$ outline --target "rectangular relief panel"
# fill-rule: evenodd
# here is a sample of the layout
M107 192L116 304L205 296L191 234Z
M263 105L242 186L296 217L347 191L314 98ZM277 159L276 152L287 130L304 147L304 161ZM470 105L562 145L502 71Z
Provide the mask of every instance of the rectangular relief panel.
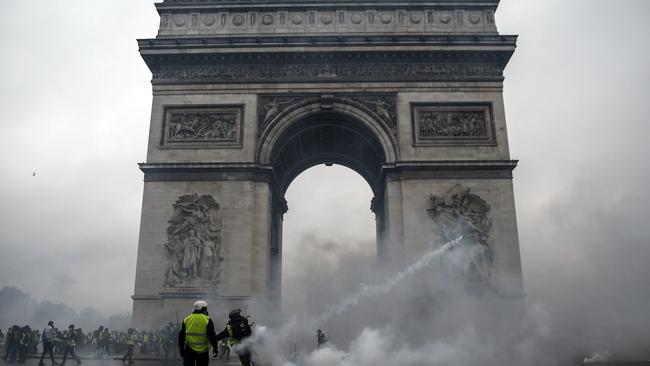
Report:
M244 105L216 105L214 106L203 106L181 107L171 106L165 107L161 148L198 148L205 149L216 148L242 148Z
M496 146L492 107L491 103L411 103L414 146Z

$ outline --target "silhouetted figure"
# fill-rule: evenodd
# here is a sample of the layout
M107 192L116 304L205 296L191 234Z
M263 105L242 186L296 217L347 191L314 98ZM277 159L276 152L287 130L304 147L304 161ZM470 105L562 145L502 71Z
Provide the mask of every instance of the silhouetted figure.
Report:
M328 339L325 333L321 332L323 331L319 329L317 331L317 349L319 349L325 346L325 345L328 341Z
M215 334L214 325L208 314L206 301L197 301L194 305L194 311L183 320L179 334L178 343L184 366L207 366L209 363L209 354L210 346L212 346L215 357L218 351L218 341Z
M234 309L229 314L229 320L224 330L216 336L218 340L228 339L228 344L238 355L242 366L250 366L254 365L251 351L248 347L240 345L244 340L252 335L252 328L248 321L247 317L242 317L240 309Z
M43 345L43 349L40 360L39 366L44 366L44 358L47 352L49 353L52 365L59 365L54 359L53 350L53 341L56 336L56 332L54 326L54 321L49 321L47 327L43 331L41 337Z
M74 325L71 324L68 329L68 332L65 338L65 348L61 365L62 366L64 365L69 354L72 358L76 360L78 366L82 363L82 362L75 352L77 334L75 330Z
M124 363L128 357L129 360L129 364L133 364L133 359L134 349L137 341L137 337L135 333L135 329L129 327L126 342L127 340L127 353L123 356L122 361Z

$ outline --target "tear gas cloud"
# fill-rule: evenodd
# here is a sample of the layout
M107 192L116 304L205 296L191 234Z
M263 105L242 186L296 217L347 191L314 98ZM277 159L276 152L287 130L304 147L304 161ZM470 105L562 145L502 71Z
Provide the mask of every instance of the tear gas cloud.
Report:
M276 327L257 326L252 338L241 346L253 349L256 358L269 365L286 366L302 365L317 366L333 365L346 366L395 365L474 365L478 362L483 365L546 365L561 364L558 350L549 355L541 351L552 335L546 324L548 315L537 306L525 311L524 303L517 300L504 300L484 286L471 286L460 276L449 277L450 273L463 273L477 254L474 248L465 244L459 239L440 245L403 270L374 285L362 285L359 290L329 307L324 312L309 319L290 317L283 325ZM316 327L326 329L332 340L326 347L314 351ZM253 311L257 316L264 317L258 308Z

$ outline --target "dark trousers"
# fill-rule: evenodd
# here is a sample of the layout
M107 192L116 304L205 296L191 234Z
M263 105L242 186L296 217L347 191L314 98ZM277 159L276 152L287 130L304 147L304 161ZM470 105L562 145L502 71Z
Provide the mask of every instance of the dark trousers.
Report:
M65 363L68 355L69 353L71 356L71 358L75 359L77 362L77 364L81 364L82 363L80 359L75 353L75 347L73 346L66 346L63 356L62 365Z
M127 357L129 359L129 363L132 363L133 361L132 356L133 358L134 350L134 345L127 345L127 353L123 356L122 360L123 362L126 361Z
M53 365L56 364L53 353L53 346L51 342L44 341L43 344L43 352L42 352L40 360L39 365L42 365L45 357L46 353L49 353L51 361Z
M242 366L253 366L254 364L252 361L252 356L249 350L244 350L238 352L239 359Z
M187 347L183 353L183 366L208 366L209 362L209 352L199 353L195 352Z
M18 352L18 345L14 343L10 343L6 345L6 354L4 358L7 361L11 363L15 362L17 358Z
M18 347L18 363L22 364L26 362L27 354L27 345L21 344Z

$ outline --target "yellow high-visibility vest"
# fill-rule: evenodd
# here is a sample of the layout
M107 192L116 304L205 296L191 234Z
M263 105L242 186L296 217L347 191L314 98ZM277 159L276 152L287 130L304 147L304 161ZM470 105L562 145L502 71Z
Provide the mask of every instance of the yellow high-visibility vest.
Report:
M127 346L135 346L135 345L137 341L137 337L134 335L129 335L127 338Z
M191 314L185 318L183 322L185 326L185 341L189 348L198 353L203 353L209 351L210 345L207 333L207 326L209 322L209 317L203 314Z

